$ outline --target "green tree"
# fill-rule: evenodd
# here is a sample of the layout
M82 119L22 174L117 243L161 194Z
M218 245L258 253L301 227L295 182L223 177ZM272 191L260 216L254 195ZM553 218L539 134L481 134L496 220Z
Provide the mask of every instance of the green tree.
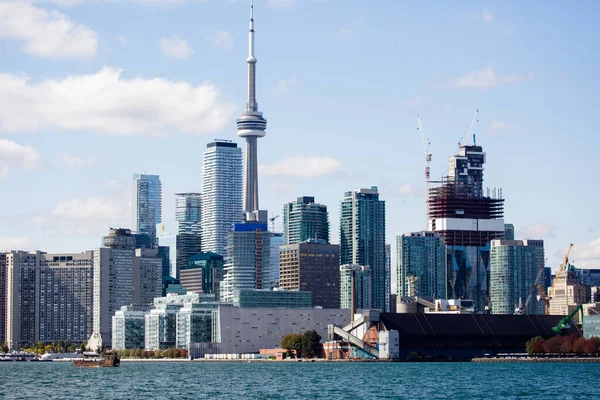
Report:
M536 344L539 342L543 343L544 339L542 337L538 336L531 339L526 343L526 349L527 353L529 356L533 356L534 354L539 353L535 350L539 350L539 345Z
M320 355L322 348L320 335L314 330L310 330L305 332L302 336L302 352L306 358L307 357L312 358Z
M302 354L302 349L303 335L299 334L286 334L283 338L280 344L281 348L288 350L288 354L291 355L292 351L296 351L296 357L300 358Z
M136 348L138 349L135 349L135 353L134 354L135 358L141 358L143 354L142 350L140 348Z
M7 344L8 343L3 343L1 348L1 352L3 353L7 353L9 352L9 348Z

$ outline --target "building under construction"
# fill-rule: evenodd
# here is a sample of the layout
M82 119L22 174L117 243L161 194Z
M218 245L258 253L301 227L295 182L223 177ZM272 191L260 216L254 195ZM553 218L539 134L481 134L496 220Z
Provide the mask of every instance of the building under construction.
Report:
M468 298L474 300L477 308L482 311L489 303L489 260L491 240L504 238L504 227L503 212L504 202L501 189L487 189L485 196L483 188L483 171L486 158L481 146L473 145L461 145L458 154L449 158L449 175L440 181L432 182L435 186L429 189L428 208L429 230L437 233L444 237L447 248L447 275L446 279L448 298Z

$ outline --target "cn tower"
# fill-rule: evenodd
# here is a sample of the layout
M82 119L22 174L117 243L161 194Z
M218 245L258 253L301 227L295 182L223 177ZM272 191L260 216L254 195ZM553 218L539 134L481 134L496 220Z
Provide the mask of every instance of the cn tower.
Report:
M248 101L246 110L237 120L237 124L238 136L246 139L246 155L245 176L244 199L244 209L246 221L254 221L266 223L267 217L266 212L259 212L258 181L257 144L257 139L265 136L267 122L262 113L258 111L258 104L256 100L256 66L257 60L254 54L254 30L253 7L253 0L251 0L250 13L249 42L249 55L247 59L248 69Z

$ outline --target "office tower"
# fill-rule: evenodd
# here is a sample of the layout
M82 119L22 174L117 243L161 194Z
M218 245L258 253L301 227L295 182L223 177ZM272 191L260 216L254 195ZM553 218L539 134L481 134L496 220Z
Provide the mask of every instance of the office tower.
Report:
M176 220L178 224L178 234L187 234L199 236L201 235L201 193L179 193L175 194L176 198Z
M225 275L221 284L220 301L232 302L234 290L253 289L270 289L269 285L272 281L270 274L271 250L270 246L272 233L268 232L266 223L235 223L233 230L229 233L227 255L225 259Z
M354 309L372 309L372 272L369 266L350 265L346 264L340 266L340 309L351 309L352 301L352 289L354 284Z
M134 174L132 186L132 228L136 233L146 235L155 241L156 233L156 225L162 222L162 189L161 182L158 175Z
M284 245L283 233L272 233L271 237L270 252L271 258L270 263L271 269L269 273L270 278L269 287L274 288L279 286L280 260L280 246Z
M391 272L391 245L386 243L385 250L385 275L386 273L385 282L385 311L389 313L391 309L390 306L391 284L392 279Z
M145 305L152 304L154 298L162 296L162 259L158 253L158 248L151 249L136 249L133 265L133 277L134 287L132 305Z
M491 313L496 314L513 314L521 304L525 307L525 314L544 314L544 304L535 298L537 291L537 284L543 284L544 252L544 245L542 240L492 240L490 255L490 295ZM527 303L533 287L535 291Z
M505 236L504 237L505 240L515 240L515 229L513 224L505 224L504 227Z
M285 244L294 244L303 242L312 239L325 241L325 243L329 243L329 223L327 206L315 203L314 197L302 196L304 197L298 197L296 201L284 204L283 217L283 235Z
M188 259L188 263L180 272L180 281L182 286L189 292L213 294L219 299L220 287L220 282L222 281L224 273L224 257L215 253L207 253L203 252L195 255Z
M250 17L249 42L249 55L246 61L248 65L248 101L246 107L246 111L237 119L237 123L238 136L246 139L246 154L245 171L244 194L244 209L246 221L255 221L261 223L267 223L267 211L259 211L258 182L257 143L258 138L264 137L267 125L267 121L263 116L262 112L258 112L258 104L256 98L256 66L257 60L254 53L254 32L253 5L251 2Z
M111 319L115 312L123 306L132 304L133 300L134 283L133 276L136 238L129 229L114 229L110 228L109 235L103 238L104 247L99 248L94 251L94 291L93 332L88 342L88 349L97 350L107 346L112 343L111 330Z
M5 267L6 308L2 325L4 325L5 339L11 349L17 349L25 345L31 345L39 341L46 342L61 341L83 342L88 338L92 330L92 287L93 251L77 254L49 254L38 251L32 252L15 251L2 254Z
M503 207L502 190L488 190L485 197L482 190L484 164L486 159L481 146L465 146L460 147L459 154L450 158L450 167L449 176L436 183L437 187L430 188L429 197L429 231L438 233L444 237L447 249L448 283L447 288L448 298L473 300L478 310L482 310L488 306L489 290L489 268L490 240L503 239L505 234L503 215Z
M341 205L340 222L340 235L341 249L340 260L341 264L349 264L369 266L372 277L371 305L374 309L385 310L386 298L385 247L386 243L385 234L385 201L379 200L379 194L376 186L369 189L360 189L346 193Z
M150 306L130 305L128 306L122 306L112 317L112 350L136 349L140 349L144 348L145 342L145 315L149 310Z
M202 231L201 235L202 251L215 253L225 256L228 232L232 230L233 224L240 221L243 215L242 196L242 153L235 143L228 141L219 140L208 144L204 153L202 177L201 223Z
M577 273L576 269L572 264L568 263L562 273L555 276L553 284L548 289L547 294L550 298L549 315L568 315L575 310L577 306L590 302L591 298L591 287L583 285L581 276ZM575 319L578 320L579 316Z
M7 260L6 253L0 253L0 345L6 343L6 323L7 301Z
M404 234L396 237L397 260L397 288L399 297L410 296L416 296L434 299L446 299L446 255L444 238L436 233L424 231Z
M321 241L311 241L300 243L280 246L280 287L287 290L312 292L312 307L320 306L324 308L339 308L340 302L340 281L339 258L340 252L339 245L331 245Z

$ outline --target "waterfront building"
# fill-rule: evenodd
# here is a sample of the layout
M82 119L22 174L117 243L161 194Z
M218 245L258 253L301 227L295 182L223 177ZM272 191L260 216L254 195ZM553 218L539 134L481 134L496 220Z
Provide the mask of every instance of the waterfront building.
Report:
M181 270L180 275L181 285L189 292L213 294L219 299L220 286L224 273L224 257L218 254L207 252L203 252L195 255L188 259L188 264Z
M589 315L584 318L583 323L583 334L584 338L589 339L593 337L597 337L600 338L600 315Z
M162 219L162 188L160 179L158 175L134 174L132 185L132 230L139 234L145 234L155 241L156 233L156 225L161 223Z
M362 266L345 264L340 267L340 309L352 309L352 298L354 289L354 309L369 309L373 308L371 303L372 295L372 274L369 266Z
M150 308L147 306L122 306L112 317L112 350L137 349L144 348L145 332L144 320L145 314Z
M505 224L504 227L504 239L507 240L515 240L515 229L513 224Z
M391 282L392 278L391 271L391 245L386 243L385 250L385 308L385 312L390 312L391 308L390 300L391 292Z
M505 228L503 217L504 200L501 189L487 190L487 195L483 191L483 173L486 156L480 145L461 145L457 155L450 157L449 166L449 176L442 179L429 191L428 208L429 215L428 230L439 234L444 237L447 248L448 283L447 288L448 298L472 299L479 311L488 306L489 290L489 257L491 240L504 238Z
M133 301L134 283L133 276L136 239L129 229L111 229L108 236L103 237L104 247L99 248L94 251L94 291L93 332L88 342L88 349L97 350L112 343L111 330L111 316L123 306L130 305Z
M544 263L544 244L542 240L492 240L490 256L490 295L491 313L496 314L513 314L519 303L526 307L524 313L544 315L544 305L533 296L527 304L527 300L531 292L531 288L542 282Z
M340 252L339 245L328 244L323 241L310 241L301 243L280 246L280 272L279 287L292 291L303 291L312 292L312 307L319 306L325 308L340 308L340 277L339 260Z
M266 134L267 121L258 109L258 103L256 97L256 66L257 60L254 53L255 44L254 39L255 30L254 29L253 5L251 2L249 34L249 54L246 60L248 67L248 101L246 105L246 109L236 121L238 136L246 140L245 180L244 183L244 205L245 221L250 222L267 223L267 211L259 209L258 182L258 163L257 140L265 136Z
M386 282L385 263L385 247L386 243L385 234L385 201L379 199L377 186L370 189L360 189L345 193L341 204L340 227L340 261L343 265L348 264L368 266L372 280L370 307L381 310L385 310L386 302Z
M214 327L212 326L217 320L215 317L218 307L218 303L194 303L190 302L183 305L176 315L176 348L190 350L192 343L210 343L212 340Z
M227 254L224 267L225 275L221 282L220 293L220 301L232 302L234 290L253 289L271 289L270 285L272 281L270 275L271 250L270 243L272 234L268 232L266 223L256 223L247 222L234 224L233 230L229 234Z
M283 215L283 236L284 244L294 244L304 242L310 239L319 240L329 243L329 220L327 206L315 203L314 197L305 196L298 197L296 201L284 204Z
M208 144L203 156L201 206L201 223L202 231L201 235L202 251L225 255L228 233L232 228L233 224L240 221L243 215L242 196L243 179L242 164L242 150L230 141L217 140Z
M280 247L284 244L283 233L277 233L271 232L270 255L270 270L269 274L270 280L267 287L276 288L274 287L279 287L280 275Z
M92 332L92 289L93 251L70 254L49 254L38 251L29 252L13 251L2 254L0 262L4 284L4 299L3 318L0 322L6 341L11 349L18 349L22 346L41 342L63 341L84 342Z
M577 272L576 268L572 264L568 263L562 273L554 278L553 285L548 288L547 294L551 299L549 309L549 315L569 315L578 306L584 304L589 303L591 299L591 287L584 285L581 281L581 277ZM575 319L579 320L578 314Z
M399 297L415 296L433 299L446 298L446 284L447 280L445 243L443 237L436 233L423 231L404 234L396 237L397 261L396 275L397 279L397 288Z
M233 294L233 304L235 307L248 308L312 308L312 293L307 291L268 290L245 289L243 290L235 290Z
M162 295L162 260L158 253L158 248L151 249L136 249L133 267L133 277L134 287L132 300L134 305L147 305L152 304L153 299Z
M6 336L7 305L7 257L6 253L0 253L0 345L6 343L7 343Z

